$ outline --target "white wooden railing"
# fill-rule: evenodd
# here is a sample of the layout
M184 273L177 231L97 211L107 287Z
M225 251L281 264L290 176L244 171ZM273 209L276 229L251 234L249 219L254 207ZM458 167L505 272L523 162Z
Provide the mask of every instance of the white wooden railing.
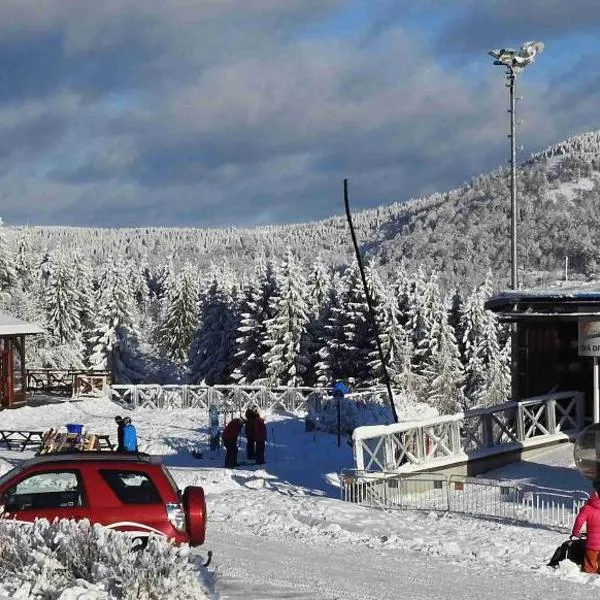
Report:
M395 472L420 470L428 466L439 466L498 452L530 445L532 440L536 442L553 437L564 438L583 429L584 425L584 395L578 392L563 392L474 410L449 416L443 416L421 421L400 423L391 425L358 427L353 434L353 445L356 468L361 471Z
M125 408L134 409L139 407L152 409L167 408L207 408L212 405L217 405L221 411L243 412L248 406L256 406L262 411L281 409L292 411L314 409L318 414L322 398L331 395L332 390L328 388L316 388L300 387L296 388L229 385L218 385L214 386L198 385L113 385L109 387L111 399ZM371 398L386 401L386 391L378 389L358 390L347 397L364 398L366 394Z

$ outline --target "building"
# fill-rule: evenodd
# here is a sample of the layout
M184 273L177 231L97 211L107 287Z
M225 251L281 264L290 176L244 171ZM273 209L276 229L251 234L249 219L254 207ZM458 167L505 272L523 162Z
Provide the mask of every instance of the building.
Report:
M24 404L26 400L26 390L27 386L26 371L25 336L39 334L45 332L40 326L0 313L0 405L4 408L11 408Z
M485 308L497 313L502 321L516 324L516 348L513 367L513 389L517 399L529 398L555 391L582 391L586 398L586 416L591 419L593 412L593 358L579 355L579 325L581 321L600 320L600 284L544 289L507 291L493 297L486 302Z

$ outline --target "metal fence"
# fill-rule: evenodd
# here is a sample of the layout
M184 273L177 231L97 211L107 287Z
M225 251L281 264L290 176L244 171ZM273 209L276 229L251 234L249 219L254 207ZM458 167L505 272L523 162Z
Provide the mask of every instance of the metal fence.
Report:
M368 506L388 509L436 511L507 520L513 522L539 525L564 530L570 530L577 513L589 495L582 491L568 492L515 484L498 480L431 473L422 473L410 476L404 476L397 473L365 472L354 470L346 470L340 473L340 488L342 500Z

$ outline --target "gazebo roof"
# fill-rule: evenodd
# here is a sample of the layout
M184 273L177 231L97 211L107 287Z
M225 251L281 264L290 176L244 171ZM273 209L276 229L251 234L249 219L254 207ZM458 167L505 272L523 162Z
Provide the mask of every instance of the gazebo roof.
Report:
M20 319L11 316L4 313L0 313L0 336L22 335L39 334L44 333L44 329L35 323L30 323Z

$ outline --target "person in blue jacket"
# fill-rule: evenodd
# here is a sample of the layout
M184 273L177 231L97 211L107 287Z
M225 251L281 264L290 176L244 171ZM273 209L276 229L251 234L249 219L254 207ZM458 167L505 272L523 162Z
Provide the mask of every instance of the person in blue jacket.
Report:
M131 417L125 417L123 420L124 424L123 431L123 446L124 452L138 452L137 435L136 430L131 421Z

